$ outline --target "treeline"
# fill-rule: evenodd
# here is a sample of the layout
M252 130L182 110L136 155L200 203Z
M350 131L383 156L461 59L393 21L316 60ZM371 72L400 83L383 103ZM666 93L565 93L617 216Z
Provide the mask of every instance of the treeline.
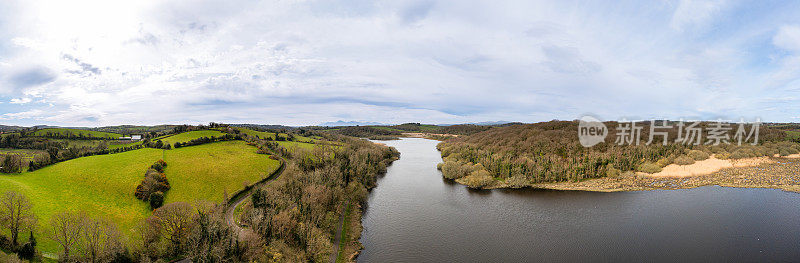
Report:
M572 181L609 176L614 176L626 171L646 170L646 172L660 171L660 168L675 162L677 158L686 156L692 149L709 155L714 154L720 158L741 158L779 154L789 154L798 150L797 145L784 141L785 133L779 130L761 126L758 146L744 144L740 146L733 144L713 146L672 143L662 145L663 136L654 136L654 142L647 146L650 122L636 123L642 129L639 145L616 145L614 131L619 123L613 122L606 123L609 133L604 142L589 148L580 145L577 134L578 128L578 121L552 121L548 122L494 128L468 136L452 138L438 145L444 161L439 167L443 172L444 176L476 188L488 187L500 181L512 187L521 187L537 183ZM670 129L659 129L655 131L668 131L668 142L674 142L678 137L677 125ZM708 128L711 123L703 123L699 127Z
M52 164L77 158L96 155L101 155L118 153L143 148L142 144L129 146L112 149L96 147L73 147L60 150L54 147L47 148L47 154L34 154L32 160L26 160L19 154L11 153L0 155L3 166L0 170L3 173L16 173L23 172L27 167L27 171L34 171Z
M26 133L22 133L28 136L35 137L44 137L54 139L80 140L114 140L119 138L107 137L99 137L93 136L89 133L80 133L82 132L75 133L71 131L67 130L56 132L46 131L48 132L39 132L39 134L35 134L35 130L31 132Z
M486 125L464 124L442 126L434 125L424 125L420 123L407 123L399 125L387 126L392 128L402 130L408 132L420 132L429 133L446 134L467 135L472 134L490 129L493 126Z
M379 128L367 126L347 126L345 127L341 127L335 130L332 130L331 132L347 136L355 137L360 138L367 138L375 140L388 140L397 139L401 134L401 132L393 130Z
M375 186L377 175L385 172L387 165L400 155L394 148L382 147L367 141L338 136L343 147L316 146L311 150L299 148L291 152L282 151L287 163L285 169L279 178L260 189L256 190L252 196L250 209L242 215L242 221L254 229L259 239L266 245L267 257L277 262L324 262L329 260L329 256L337 250L332 243L337 227L338 219L346 202L352 205L362 204L366 201L368 190ZM276 147L270 142L263 142L262 147Z
M194 139L184 143L178 142L174 143L174 148L178 148L182 147L198 145L209 143L224 141L237 140L242 140L242 137L240 135L226 134L225 135L218 137L213 136L209 137L202 137Z
M157 209L163 205L165 194L171 187L166 176L165 170L167 163L160 159L149 167L145 174L144 178L136 188L134 194L140 200L149 202L151 209Z

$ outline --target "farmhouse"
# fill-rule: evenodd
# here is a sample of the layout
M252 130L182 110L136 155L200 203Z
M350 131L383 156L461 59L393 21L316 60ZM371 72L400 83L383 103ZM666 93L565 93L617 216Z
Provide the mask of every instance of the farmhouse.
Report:
M142 135L132 135L128 137L121 137L118 139L122 140L126 140L137 141L142 139Z

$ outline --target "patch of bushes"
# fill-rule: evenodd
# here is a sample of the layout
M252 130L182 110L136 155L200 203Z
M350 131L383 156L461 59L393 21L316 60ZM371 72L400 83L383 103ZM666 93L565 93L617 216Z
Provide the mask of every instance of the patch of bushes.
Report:
M690 165L694 163L695 161L694 159L686 155L682 155L675 158L674 163L678 165Z
M698 150L690 150L687 154L689 157L696 161L700 161L705 160L709 158L709 154L705 152Z
M516 175L507 179L506 182L510 187L515 188L522 188L527 186L530 184L530 180L526 178L522 175Z
M461 164L457 162L453 161L445 161L442 166L441 169L444 177L452 180L461 178L467 176L471 171L471 166L467 164Z
M135 193L136 198L145 201L150 201L151 208L154 209L158 208L163 205L164 193L170 189L170 185L164 172L167 165L165 161L159 160L149 168L145 174L145 177L137 187ZM155 200L151 200L151 198L155 198Z
M471 172L468 176L459 179L459 183L465 184L467 187L478 189L483 188L490 185L493 181L491 174L487 171L483 169Z
M649 173L656 173L661 171L662 170L660 166L654 163L650 162L648 162L641 164L638 168L638 169L640 172Z

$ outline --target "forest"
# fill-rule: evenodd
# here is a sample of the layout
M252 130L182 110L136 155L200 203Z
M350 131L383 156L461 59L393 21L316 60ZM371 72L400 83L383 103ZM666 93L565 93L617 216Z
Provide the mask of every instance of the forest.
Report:
M684 164L705 159L712 155L722 159L732 158L736 159L760 156L785 155L797 153L800 148L796 143L787 140L786 132L778 127L768 126L761 126L758 145L743 144L697 145L678 143L661 144L663 140L674 142L679 134L677 125L663 131L668 132L668 136L654 136L656 143L646 144L650 136L650 122L640 122L636 125L642 128L638 143L619 145L615 142L616 138L613 133L606 136L604 142L589 148L584 147L578 142L578 121L552 121L532 124L520 124L494 128L470 135L451 138L437 145L444 160L438 167L446 178L455 180L474 188L489 187L497 182L502 182L512 187L523 187L538 183L573 181L617 175L628 171L657 172L664 166L674 163ZM607 121L606 125L612 131L620 123ZM709 128L713 123L704 121L699 127Z

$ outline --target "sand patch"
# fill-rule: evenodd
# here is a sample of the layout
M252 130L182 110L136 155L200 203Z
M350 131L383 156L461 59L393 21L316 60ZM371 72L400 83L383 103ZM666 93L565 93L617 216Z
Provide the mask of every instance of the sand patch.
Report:
M683 165L671 164L663 168L661 172L652 174L640 173L644 175L655 177L685 177L706 175L711 174L725 168L754 166L762 164L774 162L774 161L767 157L748 158L744 159L730 160L726 160L718 159L712 156L707 159L702 161L697 161L693 164L689 165ZM796 158L800 157L800 153L795 157L789 157L792 158Z

